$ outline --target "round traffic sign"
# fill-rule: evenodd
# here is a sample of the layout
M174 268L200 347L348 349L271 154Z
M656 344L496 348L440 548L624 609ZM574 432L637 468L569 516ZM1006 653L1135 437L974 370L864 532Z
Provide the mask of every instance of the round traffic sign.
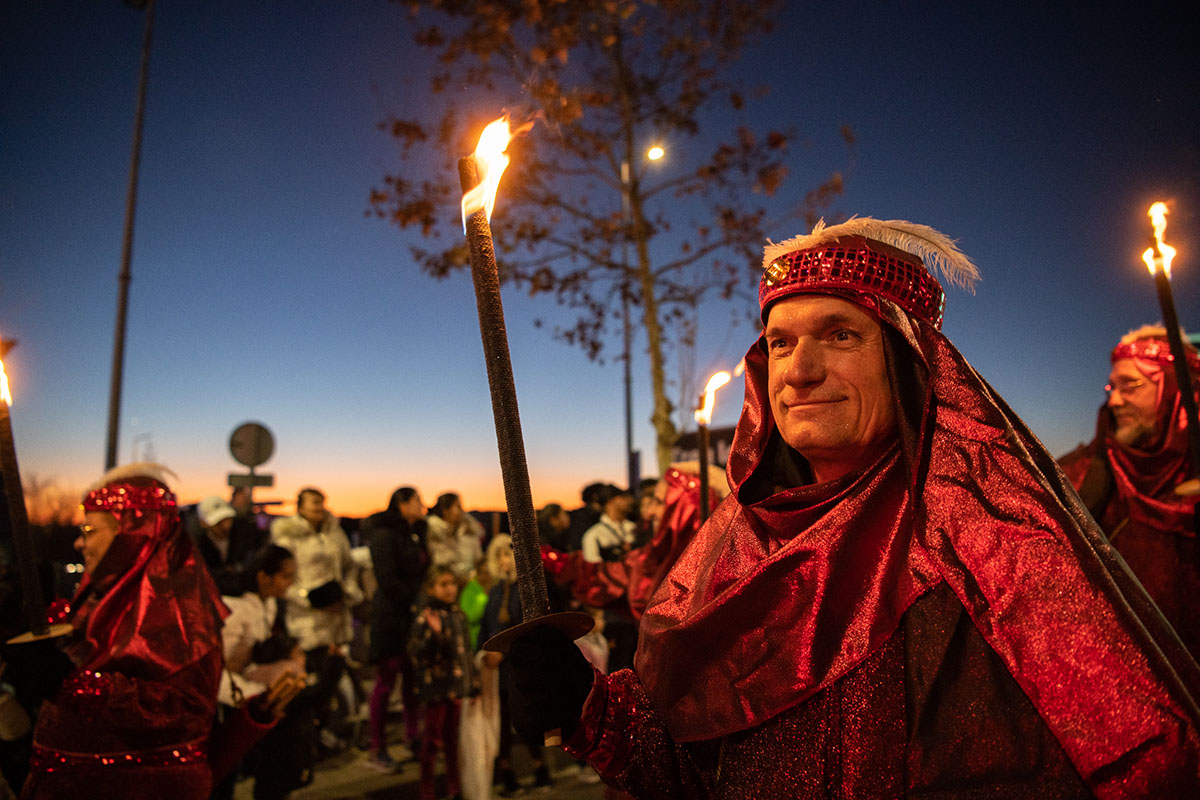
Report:
M268 428L258 422L248 422L241 425L232 432L229 444L229 448L232 455L237 462L251 468L265 463L273 455L274 443L273 436Z

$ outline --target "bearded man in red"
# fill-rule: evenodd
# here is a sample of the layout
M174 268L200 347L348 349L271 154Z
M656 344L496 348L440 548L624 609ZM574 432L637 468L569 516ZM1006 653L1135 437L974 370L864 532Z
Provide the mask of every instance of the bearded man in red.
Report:
M561 729L569 753L588 759L607 782L642 798L1179 797L1200 793L1200 671L1094 523L1050 454L940 332L944 295L929 267L954 283L970 284L977 270L949 239L924 225L857 219L767 247L759 296L765 330L746 355L746 398L726 470L732 491L676 561L643 615L635 669L594 675L564 636L544 627L512 645L514 723L528 732Z
M1200 656L1200 618L1195 611L1200 592L1195 517L1197 495L1181 496L1174 490L1194 475L1189 462L1187 423L1166 332L1162 327L1145 326L1126 335L1112 352L1107 402L1100 408L1095 439L1062 458L1060 463L1090 511L1195 658ZM1188 362L1196 393L1195 376L1200 375L1200 356L1190 349Z
M221 624L226 612L214 583L181 525L175 496L166 484L165 469L153 464L133 464L112 471L82 499L86 522L77 541L86 574L71 605L72 630L63 647L75 666L55 696L42 705L35 730L30 775L21 794L23 800L82 798L204 800L212 787L207 745L215 716L217 690L222 667Z

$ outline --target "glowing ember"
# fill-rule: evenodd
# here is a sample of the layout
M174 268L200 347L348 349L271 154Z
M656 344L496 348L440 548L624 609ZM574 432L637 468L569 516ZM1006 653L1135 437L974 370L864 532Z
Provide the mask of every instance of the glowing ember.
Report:
M4 367L3 360L0 358L0 400L10 406L13 402L9 387L8 379Z
M1176 249L1165 243L1163 239L1166 227L1166 216L1168 212L1168 206L1162 202L1156 202L1150 207L1148 214L1152 221L1156 245L1146 250L1142 256L1151 275L1155 275L1160 264L1166 277L1170 278L1171 263L1176 253Z
M470 215L482 209L490 221L501 176L509 163L509 159L505 152L509 143L514 136L523 134L533 126L532 120L514 131L510 130L509 121L507 115L490 123L482 133L474 153L474 157L480 182L477 186L465 194L462 199L462 212L464 231L466 231L466 221Z
M731 374L726 371L719 371L711 376L706 386L703 396L703 406L693 413L697 424L706 425L710 423L715 404L715 392L731 380Z

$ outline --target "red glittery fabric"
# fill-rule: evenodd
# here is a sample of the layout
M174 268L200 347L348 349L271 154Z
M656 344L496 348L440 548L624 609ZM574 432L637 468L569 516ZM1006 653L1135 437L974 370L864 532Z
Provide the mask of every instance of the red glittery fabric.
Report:
M571 747L602 764L604 773L641 797L872 797L881 796L992 797L987 786L1016 786L1008 796L1077 796L1080 777L1097 797L1197 796L1200 791L1200 714L1195 701L1200 671L1098 530L1041 444L930 322L914 319L883 298L870 302L890 328L889 362L901 426L899 445L866 470L828 485L780 489L771 482L773 421L767 407L765 358L757 343L747 355L747 396L727 468L733 491L670 571L643 617L635 675L626 672L598 681ZM781 750L804 754L814 736L823 742L822 768L797 771L797 782L779 795ZM723 754L749 741L769 755L734 773ZM877 776L876 763L903 776L902 792ZM905 695L902 737L897 726L896 691ZM1022 748L1035 746L1031 772ZM863 770L861 778L845 778L847 766ZM637 757L619 747L635 741ZM1008 723L988 729L992 716Z
M636 619L640 619L653 594L681 553L696 535L700 526L700 489L698 476L670 467L663 476L666 488L660 519L651 541L644 546L631 552L626 561L629 568L628 597L630 609ZM715 508L720 501L719 493L710 489L710 508Z
M1194 527L1195 507L1200 497L1179 497L1173 488L1191 476L1185 416L1173 369L1163 355L1167 344L1157 339L1118 346L1112 359L1135 358L1138 369L1159 383L1156 437L1135 447L1122 445L1113 438L1114 418L1106 404L1099 409L1096 438L1062 458L1060 463L1086 505L1194 656L1200 656L1200 617L1194 611L1196 598L1200 596L1200 559ZM1162 347L1150 349L1155 342Z
M1092 796L1028 699L981 637L951 591L944 584L915 602L901 627L878 649L833 684L761 725L714 740L679 744L654 711L634 672L627 670L598 681L589 700L582 726L566 747L573 755L587 754L605 780L641 798L896 798L900 797L1079 798Z
M664 476L667 488L659 523L650 542L631 551L622 560L609 562L586 562L581 551L565 553L546 545L541 546L542 564L559 585L569 589L580 603L597 608L608 608L614 605L627 606L635 619L640 618L656 588L678 556L695 535L699 526L699 479L694 475L671 467ZM720 500L717 492L710 490L710 501L714 505Z
M216 711L216 693L222 666L220 626L226 612L211 578L197 557L174 509L141 513L120 511L118 532L93 575L86 576L72 604L75 630L65 645L76 667L52 699L43 704L34 734L35 758L22 797L202 798L208 795L210 779L206 760L192 756L204 751Z

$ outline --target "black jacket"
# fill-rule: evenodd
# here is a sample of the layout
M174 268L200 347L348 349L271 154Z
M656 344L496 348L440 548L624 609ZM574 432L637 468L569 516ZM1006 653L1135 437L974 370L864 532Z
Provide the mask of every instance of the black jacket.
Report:
M425 543L425 524L423 520L410 524L400 515L384 511L371 516L364 522L363 529L370 551L377 587L373 598L371 612L370 657L373 662L396 656L404 656L413 617L413 606L418 596L429 563Z

